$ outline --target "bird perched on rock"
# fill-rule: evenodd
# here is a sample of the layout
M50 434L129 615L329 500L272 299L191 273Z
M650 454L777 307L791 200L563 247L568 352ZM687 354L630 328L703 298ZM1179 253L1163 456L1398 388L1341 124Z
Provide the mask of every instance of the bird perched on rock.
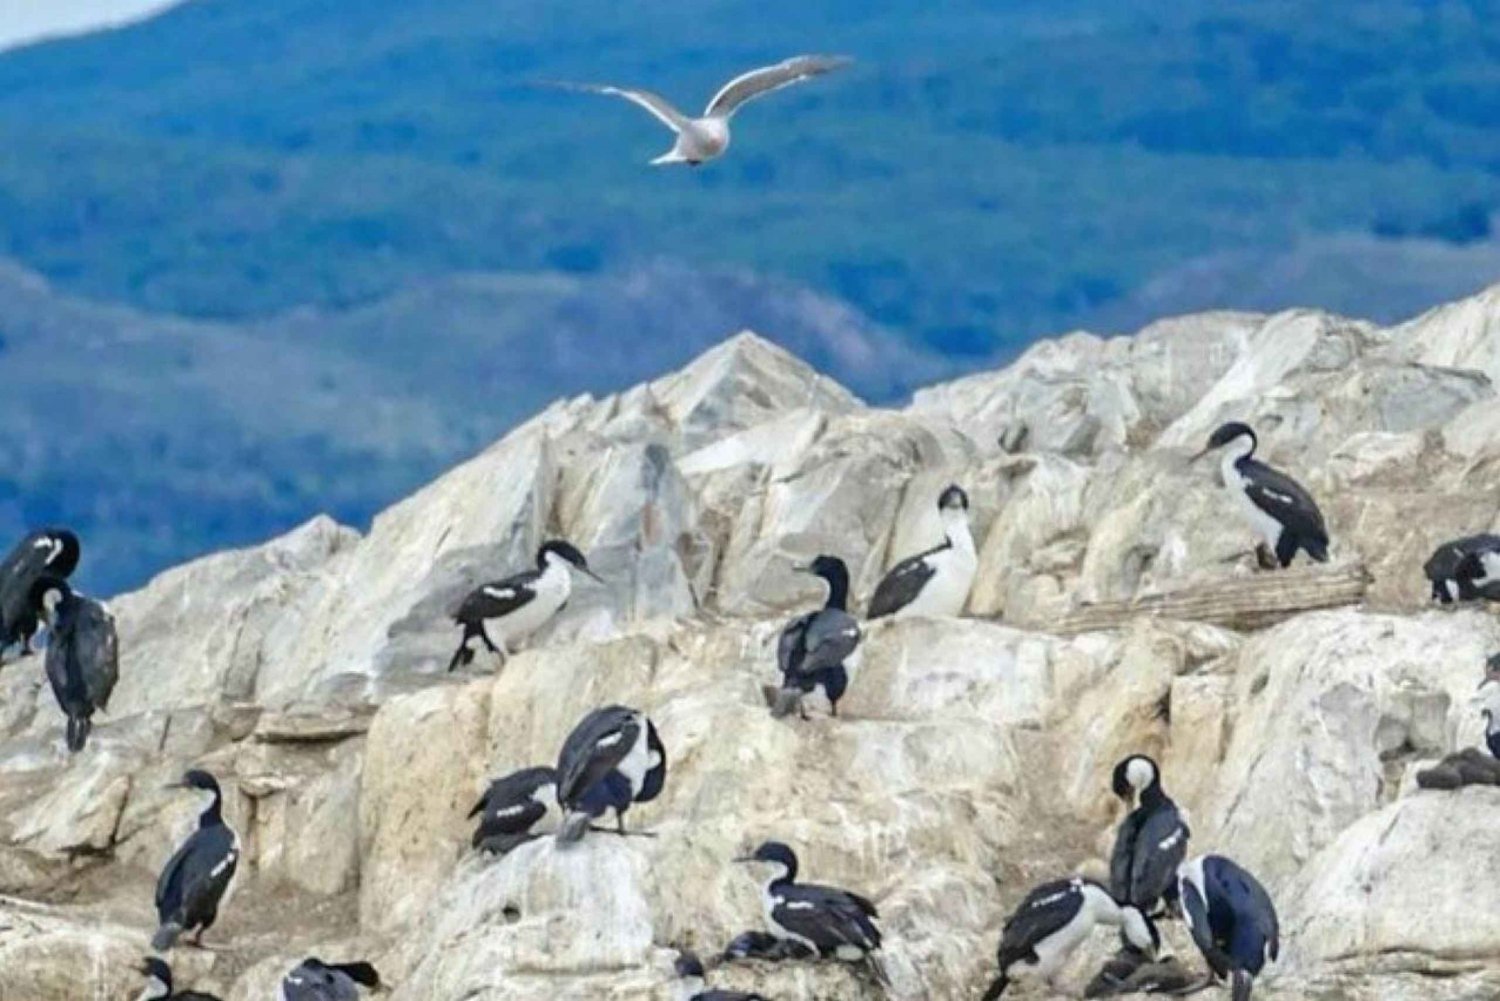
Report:
M846 890L796 882L799 868L795 852L783 842L769 841L762 844L753 854L737 858L735 862L764 865L769 871L763 890L764 913L774 932L780 937L800 943L823 957L861 964L882 984L889 983L880 956L881 934L875 922L879 916L875 905L864 897Z
M675 970L679 978L678 997L683 1001L767 1001L760 994L718 989L707 989L705 981L705 969L700 959L693 952L683 950L675 960Z
M71 752L82 751L91 730L93 713L108 708L109 699L118 680L118 640L114 618L102 603L73 591L65 579L44 575L34 587L36 605L51 634L45 656L45 671L57 703L67 717L66 744Z
M1044 883L1031 890L1005 923L997 954L998 975L984 995L984 1001L994 1001L1003 995L1013 978L1023 974L1039 978L1050 986L1067 961L1098 925L1119 927L1127 942L1140 953L1154 959L1161 942L1154 924L1138 907L1116 900L1102 885L1079 876Z
M870 601L868 617L958 616L966 605L977 568L977 556L969 521L969 500L965 491L956 485L950 485L939 495L938 504L944 535L942 544L900 561L882 579Z
M172 971L168 964L159 958L149 957L144 959L141 966L135 969L148 979L145 987L136 1001L221 1001L216 995L195 991L174 992L174 981Z
M1449 790L1477 784L1500 785L1500 679L1493 677L1500 655L1489 659L1486 679L1482 682L1472 700L1485 724L1485 740L1487 753L1471 746L1449 755L1436 765L1418 772L1415 780L1420 788Z
M757 97L845 66L852 61L845 57L820 55L800 55L776 64L755 69L734 78L715 94L700 117L690 118L658 94L643 89L595 84L560 83L559 87L621 97L645 109L676 134L676 141L670 151L650 161L654 165L685 163L694 167L718 157L726 151L730 142L729 120L743 104Z
M563 844L579 841L594 820L609 810L615 811L618 834L625 834L623 815L633 803L648 802L660 794L665 782L667 765L665 749L653 723L641 711L621 706L609 706L592 712L577 725L564 743L557 765L557 797L566 814L556 837Z
M14 644L21 643L23 655L30 652L30 641L39 629L40 609L37 603L36 583L44 576L67 579L77 567L82 552L78 537L68 529L44 528L30 533L17 543L0 564L0 654Z
M1268 963L1276 960L1279 954L1279 921L1269 894L1253 875L1229 859L1218 855L1203 855L1184 863L1179 872L1179 892L1183 914L1194 940L1216 978L1231 982L1233 1001L1249 1001L1254 980Z
M1500 535L1480 534L1445 542L1436 549L1423 566L1424 572L1431 584L1433 600L1443 604L1476 600L1500 601Z
M858 647L861 637L859 623L846 611L850 577L846 565L836 557L820 555L808 566L795 568L815 575L827 582L828 594L823 607L795 618L783 628L778 645L778 662L783 678L781 689L772 697L772 716L779 718L797 710L806 718L803 697L814 691L821 691L829 703L830 713L837 717L837 704L844 694L858 661Z
M1108 961L1105 966L1085 987L1084 998L1098 998L1137 994L1186 995L1209 985L1212 981L1189 970L1175 957L1169 956L1153 962L1145 954L1132 950L1120 952Z
M767 932L756 930L749 930L737 935L726 947L721 956L722 961L727 962L745 959L762 959L776 961L791 959L805 959L817 954L801 942L779 938Z
M480 586L467 596L453 618L463 629L461 640L449 664L449 671L472 662L475 654L473 643L478 640L491 652L507 658L512 645L550 621L565 605L571 595L572 585L571 573L575 570L603 583L590 569L582 552L566 541L552 539L538 549L535 568Z
M539 766L519 770L494 781L468 814L470 818L480 815L480 821L473 835L473 848L501 855L538 836L531 831L546 815L550 805L557 801L557 771L552 767Z
M222 795L217 781L209 772L196 769L186 772L181 781L168 787L196 789L208 793L212 799L200 815L198 827L175 852L160 874L155 896L159 925L151 946L160 953L171 949L182 932L192 932L194 945L201 945L202 934L216 922L219 908L234 877L240 854L238 837L222 816Z
M1116 900L1134 906L1153 917L1159 917L1158 907L1176 901L1177 869L1186 856L1190 830L1173 800L1163 791L1159 766L1151 757L1130 754L1116 765L1112 779L1113 793L1123 801L1137 804L1119 825L1111 858L1109 891Z
M1252 529L1262 540L1256 551L1261 568L1288 567L1299 549L1318 562L1327 562L1329 538L1322 514L1311 495L1292 478L1254 459L1258 438L1249 426L1240 422L1229 422L1214 431L1203 450L1193 457L1193 462L1212 451L1223 450L1220 469L1223 484Z
M358 1001L361 987L375 989L381 985L377 971L370 963L362 961L330 965L315 957L308 957L286 975L281 984L281 1001Z

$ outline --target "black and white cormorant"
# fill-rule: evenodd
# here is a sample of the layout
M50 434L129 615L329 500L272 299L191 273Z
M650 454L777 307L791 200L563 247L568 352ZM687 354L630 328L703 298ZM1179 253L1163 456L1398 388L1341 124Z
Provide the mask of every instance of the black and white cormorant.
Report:
M933 548L900 561L882 579L870 601L868 618L920 616L959 616L966 605L977 568L977 555L969 522L969 502L966 492L956 485L950 485L940 495L938 505L944 532L944 541Z
M557 797L565 815L556 837L562 844L581 840L594 819L613 809L619 834L625 834L623 815L633 803L650 801L660 794L665 783L667 764L665 749L653 723L641 711L621 706L611 706L593 711L576 726L563 745L557 767Z
M884 984L888 981L880 958L881 934L875 922L879 916L875 905L864 897L846 890L796 882L799 861L792 849L783 843L768 840L751 855L738 858L735 862L763 864L771 869L763 888L763 904L765 917L773 932L783 938L800 943L821 956L864 965Z
M1500 785L1500 678L1495 678L1494 671L1500 656L1490 658L1485 678L1471 700L1484 722L1485 728L1485 750L1467 747L1448 755L1436 764L1416 772L1416 781L1419 788L1452 790L1475 784Z
M1480 685L1474 700L1485 723L1485 746L1493 758L1500 760L1500 679L1489 677ZM1490 670L1494 670L1500 660L1500 654L1490 659Z
M234 877L240 854L238 836L222 817L222 796L218 782L206 771L194 769L186 773L180 782L168 788L187 788L205 791L211 795L211 801L200 816L198 827L175 852L160 874L155 895L159 926L151 945L158 953L171 949L181 933L192 932L194 944L201 944L202 934L215 923L220 905Z
M1119 825L1111 858L1110 893L1122 903L1129 904L1154 917L1159 917L1158 907L1175 901L1178 868L1185 858L1191 832L1176 804L1163 791L1158 763L1145 755L1131 755L1120 761L1114 769L1112 784L1114 794L1126 802L1137 804Z
M836 556L820 555L809 565L795 569L821 577L828 584L828 595L823 607L795 618L783 628L778 645L778 663L784 680L772 703L772 715L779 718L797 710L806 718L803 696L820 690L829 703L831 715L837 716L837 703L844 694L858 663L858 647L861 637L860 625L847 611L849 576L846 564Z
M1500 601L1500 535L1480 534L1445 542L1436 549L1423 566L1424 572L1431 585L1433 600L1442 604L1478 600Z
M1194 461L1213 451L1223 449L1220 470L1223 484L1252 529L1261 539L1256 551L1259 564L1266 569L1289 566L1299 548L1317 562L1327 562L1329 537L1321 511L1309 493L1292 478L1254 459L1258 438L1249 426L1240 422L1228 422L1214 431L1203 450L1193 457Z
M40 609L37 603L36 583L44 576L66 579L74 572L80 559L81 549L77 535L66 529L46 528L28 533L0 562L0 654L14 644L21 643L23 655L30 652L30 643L40 626Z
M380 979L374 966L364 961L335 964L326 963L315 957L308 957L282 979L280 1001L359 1001L361 986L374 990L380 986Z
M110 697L118 679L118 640L114 618L102 603L73 591L69 584L61 578L43 576L34 587L37 605L50 633L45 656L45 670L56 701L67 718L66 743L71 753L83 750L90 732L94 712L107 709Z
M693 953L685 950L680 952L675 962L675 970L679 980L677 993L681 1001L768 1001L762 995L737 991L707 988L705 981L705 969L700 959Z
M747 959L765 959L778 961L789 959L805 959L814 956L815 952L800 942L781 938L764 931L750 930L739 934L727 945L720 958L726 962Z
M545 818L550 806L557 802L557 771L552 767L540 766L518 770L494 781L470 811L469 817L481 816L472 839L473 848L497 854L504 854L538 836L532 829Z
M136 970L146 977L147 983L136 1001L220 1001L219 996L197 991L174 991L174 980L172 970L167 963L157 957L147 957Z
M1069 958L1098 925L1119 927L1126 942L1139 952L1154 958L1161 944L1155 924L1138 908L1116 900L1104 886L1079 876L1045 883L1031 890L1005 923L997 958L998 975L984 995L984 1001L996 1001L1019 974L1039 978L1050 986Z
M1179 889L1182 911L1194 941L1217 979L1231 981L1233 1001L1249 1001L1254 977L1259 975L1268 961L1275 961L1279 953L1279 921L1271 898L1254 876L1226 857L1209 854L1185 862L1179 872Z
M449 664L449 670L471 663L475 655L473 644L478 641L491 652L507 658L515 642L527 636L549 621L564 607L570 596L572 587L571 573L575 570L603 583L589 568L583 554L569 542L552 539L538 549L535 568L481 586L470 593L454 615L454 619L463 629L462 639Z

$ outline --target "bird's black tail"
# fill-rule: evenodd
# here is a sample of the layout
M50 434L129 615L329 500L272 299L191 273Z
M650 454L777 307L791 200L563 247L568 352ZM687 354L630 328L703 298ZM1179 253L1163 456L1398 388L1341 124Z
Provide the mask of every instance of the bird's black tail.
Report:
M571 812L565 817L556 834L556 840L561 844L570 844L580 841L589 828L591 819L586 812Z
M72 753L76 753L84 749L91 729L91 720L86 717L68 717L67 724L66 740L68 749Z
M173 922L162 924L153 937L151 943L152 949L159 953L164 953L172 949L183 930L182 926Z
M1251 975L1241 970L1235 970L1232 975L1232 1001L1248 1001L1251 997L1253 982Z
M1008 977L1002 974L994 980L983 996L982 1001L997 1001L1004 993L1008 986L1009 982Z
M1329 541L1326 537L1305 539L1303 543L1303 549L1313 561L1325 564L1329 559L1328 545Z

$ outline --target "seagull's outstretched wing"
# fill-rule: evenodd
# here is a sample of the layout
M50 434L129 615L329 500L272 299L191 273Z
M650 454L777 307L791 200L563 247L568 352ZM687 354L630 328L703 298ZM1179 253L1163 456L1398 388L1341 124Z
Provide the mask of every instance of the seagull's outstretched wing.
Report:
M789 85L832 71L853 62L847 56L800 55L777 64L752 70L732 80L718 91L710 101L704 113L705 117L729 118L744 103L754 98Z
M635 88L618 87L611 85L571 83L558 83L554 85L564 89L618 96L630 101L646 109L675 133L680 133L688 122L687 118L663 97L652 92Z

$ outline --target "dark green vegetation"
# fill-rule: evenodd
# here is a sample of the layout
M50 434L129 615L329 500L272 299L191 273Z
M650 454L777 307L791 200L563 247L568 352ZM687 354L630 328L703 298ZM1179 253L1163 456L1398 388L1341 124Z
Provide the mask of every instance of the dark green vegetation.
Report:
M0 529L71 509L88 489L86 524L161 542L104 580L124 584L168 557L275 529L322 506L357 520L553 396L642 377L749 323L810 352L865 393L889 397L940 370L1004 356L1038 335L1078 324L1131 325L1183 305L1282 305L1305 297L1380 318L1463 292L1490 277L1490 216L1500 189L1500 4L1379 0L1356 4L1220 0L886 3L701 0L684 4L468 0L198 0L144 26L0 55L0 253L44 274L62 294L214 322L168 325L179 336L279 345L268 366L306 365L224 420L222 435L188 435L206 458L183 458L164 424L186 404L148 367L138 368L138 434L89 423L88 379L77 384L89 475L45 459L10 464L0 484ZM698 171L646 168L670 136L643 112L618 100L531 87L553 77L640 82L696 109L729 72L805 49L850 53L855 68L751 106L740 115L730 156ZM363 413L338 374L347 366L435 421L431 434L395 420L369 452L342 443L332 412ZM879 339L871 323L899 333L911 349L864 371L840 366L829 322ZM567 294L474 293L455 273L568 275ZM44 336L39 312L22 332L0 299L0 371L10 383L22 355L4 344ZM783 281L850 303L856 314L810 297L769 308L762 300ZM307 306L363 311L337 323L279 318ZM333 394L323 412L285 395L304 382ZM596 364L602 342L630 345L617 365ZM421 338L427 365L384 346ZM120 521L105 482L146 520ZM36 450L55 431L42 420L32 441L7 448ZM629 274L653 274L635 300ZM33 405L12 394L0 417ZM219 489L194 487L200 466Z

